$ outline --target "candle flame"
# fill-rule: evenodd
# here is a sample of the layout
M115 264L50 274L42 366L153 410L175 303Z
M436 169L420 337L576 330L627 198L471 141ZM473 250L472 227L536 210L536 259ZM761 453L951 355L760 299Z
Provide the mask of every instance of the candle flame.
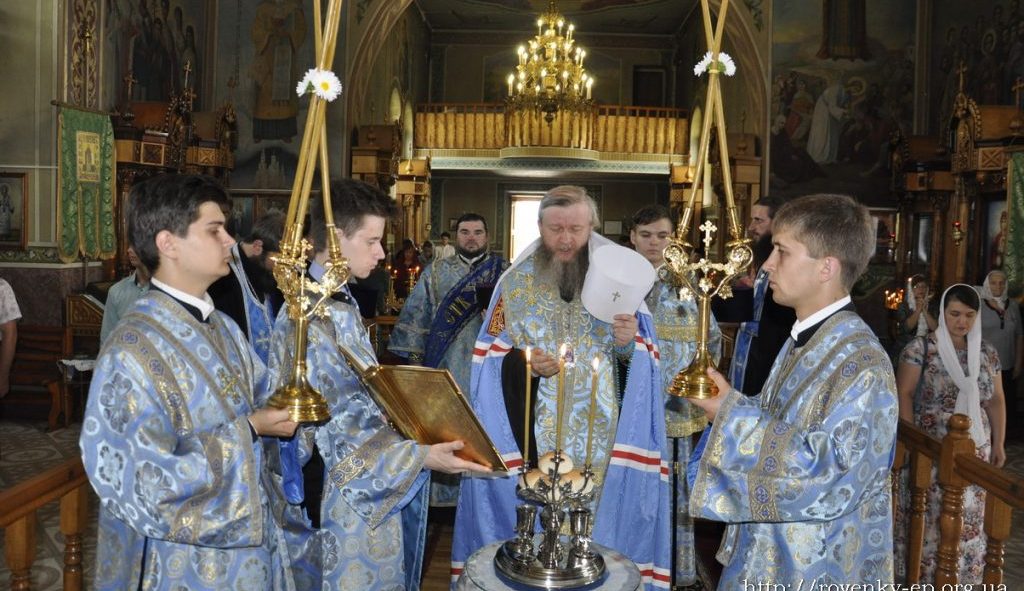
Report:
M597 372L600 365L600 359L599 357L595 357L592 361L592 366L595 373Z
M531 358L531 349L528 347L524 350L525 354L525 360L527 364L530 364Z

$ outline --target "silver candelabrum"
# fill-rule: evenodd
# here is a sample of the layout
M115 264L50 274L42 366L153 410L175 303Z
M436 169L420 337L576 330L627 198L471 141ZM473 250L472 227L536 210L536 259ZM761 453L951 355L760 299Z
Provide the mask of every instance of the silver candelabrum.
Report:
M501 545L495 555L496 568L504 575L515 582L543 589L563 589L584 586L599 580L606 572L604 559L594 545L590 536L593 525L593 513L589 507L594 498L594 472L588 462L581 471L574 469L572 460L560 450L543 455L538 461L538 468L532 469L524 462L518 485L518 496L527 502L516 506L516 536ZM564 538L561 534L566 515L569 520L569 536ZM540 513L541 534L537 535L535 527L538 509Z

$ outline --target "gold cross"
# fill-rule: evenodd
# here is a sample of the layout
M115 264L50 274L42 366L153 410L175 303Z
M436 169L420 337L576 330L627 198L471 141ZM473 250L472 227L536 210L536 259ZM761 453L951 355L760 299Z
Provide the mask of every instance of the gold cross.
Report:
M703 240L705 247L705 256L707 256L710 251L710 245L713 240L712 235L718 228L709 220L707 220L697 228L702 231L705 236Z
M959 68L957 70L959 77L959 93L963 94L964 90L964 75L967 70L966 66L963 60L961 60Z
M188 88L189 86L189 78L192 71L191 61L189 60L185 62L183 69L185 74L184 83L183 87Z

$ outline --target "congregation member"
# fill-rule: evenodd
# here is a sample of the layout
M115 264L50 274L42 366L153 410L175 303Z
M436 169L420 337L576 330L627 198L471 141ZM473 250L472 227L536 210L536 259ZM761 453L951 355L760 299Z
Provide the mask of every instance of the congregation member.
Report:
M129 262L133 268L133 272L112 285L108 291L103 311L100 335L100 344L104 343L121 318L132 304L149 290L149 271L141 263L132 247L128 247L127 252Z

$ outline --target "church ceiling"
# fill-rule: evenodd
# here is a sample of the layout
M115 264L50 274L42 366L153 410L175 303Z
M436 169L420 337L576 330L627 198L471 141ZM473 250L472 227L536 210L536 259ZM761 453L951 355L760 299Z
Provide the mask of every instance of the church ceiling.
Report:
M558 0L555 8L574 24L580 34L621 34L670 35L678 31L684 20L698 5L697 0ZM415 0L433 30L490 31L534 31L537 16L548 9L549 0Z

